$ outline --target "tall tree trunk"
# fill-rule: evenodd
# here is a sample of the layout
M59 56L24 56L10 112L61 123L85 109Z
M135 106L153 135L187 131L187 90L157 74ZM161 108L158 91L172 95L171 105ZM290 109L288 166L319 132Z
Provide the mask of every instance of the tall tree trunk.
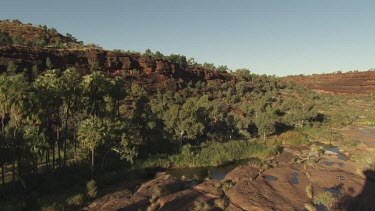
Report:
M74 127L73 132L74 149L74 158L76 159L77 152L77 148L76 133L76 128L75 121L72 122L74 122L73 125L74 123L73 129Z
M66 161L67 161L66 157L67 151L66 150L67 140L68 139L64 138L63 148L63 152L64 156L63 157L63 167L67 166L66 165Z
M59 130L58 128L56 131L57 144L58 152L58 162L60 168L62 166L61 153L61 144Z
M117 119L121 118L120 117L120 100L118 100L117 103Z
M94 148L92 148L91 153L92 156L91 161L91 176L93 179L94 175Z
M64 168L66 165L66 149L68 134L68 123L70 112L70 106L68 106L67 111L65 122L65 129L64 133L65 133L64 137L63 150L64 155L63 164ZM68 104L70 104L70 100L69 99Z
M15 162L15 158L12 162L12 186L16 185L15 184L16 171Z
M55 169L55 141L52 146L52 169Z
M17 166L18 176L21 177L22 165L22 149L20 149L20 147L17 143L17 161L18 165Z
M34 166L35 170L34 168L35 176L35 184L37 188L38 186L38 157L36 153L35 158L35 168Z
M13 139L12 150L12 184L13 188L15 186L16 172L16 166L15 164L16 160L15 155L16 135L16 127L13 132L13 137L14 141Z
M1 166L2 174L1 172L2 176L2 185L6 184L5 183L5 176L4 167L4 163L2 163Z
M48 151L47 149L45 156L45 164L48 169Z
M263 135L263 141L267 140L266 139L266 132L264 130Z
M4 187L5 182L5 178L4 167L4 163L3 161L1 165L2 175L2 184ZM5 133L4 126L5 128L4 122L4 118L5 114L2 119L1 117L2 132L2 134L5 140Z

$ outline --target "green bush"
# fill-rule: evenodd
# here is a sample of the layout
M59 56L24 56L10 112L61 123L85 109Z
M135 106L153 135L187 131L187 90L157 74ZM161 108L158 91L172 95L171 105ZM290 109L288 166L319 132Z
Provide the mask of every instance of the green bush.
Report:
M222 198L214 200L214 202L215 206L223 210L226 210L224 209L228 206L229 202L229 199L225 197L223 198Z
M78 207L82 206L82 205L84 201L84 195L82 194L78 194L74 195L70 197L66 200L66 203L70 206Z
M201 144L199 147L193 147L190 145L185 145L182 150L180 154L169 156L173 166L178 167L186 166L189 167L216 166L231 162L236 160L240 160L250 158L258 158L263 159L273 155L277 154L277 146L268 146L264 144L255 143L251 143L247 141L229 141L225 143L215 142L209 142Z
M306 135L299 131L288 131L282 134L278 137L280 141L284 144L293 145L291 146L296 146L304 144L306 144Z
M228 192L234 185L233 181L231 180L227 180L223 182L222 185L222 189L224 193Z
M194 204L195 205L194 210L198 211L209 210L211 207L209 203L207 202L196 201Z
M53 203L52 205L46 206L41 208L41 211L59 211L72 210L68 208L65 204Z
M327 191L315 197L314 198L314 203L316 204L320 204L325 206L330 210L337 202L337 197L332 193Z
M91 180L87 183L86 187L87 185L87 194L89 198L95 198L97 195L97 188L95 180Z
M210 142L203 143L199 146L193 146L189 144L183 146L180 153L167 156L167 155L152 156L145 160L136 162L135 169L140 168L155 168L159 167L168 168L172 166L175 167L194 167L217 166L232 162L236 160L241 160L251 158L256 158L263 159L277 154L277 146L245 141L229 141L224 143L212 141Z

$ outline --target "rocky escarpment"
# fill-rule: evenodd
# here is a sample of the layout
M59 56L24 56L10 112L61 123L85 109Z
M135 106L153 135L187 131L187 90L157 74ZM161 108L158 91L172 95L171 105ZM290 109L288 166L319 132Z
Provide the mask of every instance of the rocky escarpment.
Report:
M49 58L54 68L63 69L74 68L83 73L88 73L94 70L99 70L111 75L124 75L130 80L146 86L151 90L164 89L162 88L175 89L167 84L168 79L175 79L174 82L180 82L199 81L209 83L215 83L219 84L223 82L232 81L233 77L229 73L212 71L197 67L176 64L167 60L143 57L138 54L120 52L97 49L68 49L46 48L35 48L16 46L0 46L0 72L6 71L7 67L10 62L14 62L19 68L19 70L31 70L36 65L40 71L48 68L45 61Z
M344 73L328 74L324 74L305 76L289 76L284 78L284 80L291 80L304 86L307 88L312 89L318 92L323 93L328 93L338 95L345 95L368 94L375 94L375 71L367 71L365 72L352 72Z

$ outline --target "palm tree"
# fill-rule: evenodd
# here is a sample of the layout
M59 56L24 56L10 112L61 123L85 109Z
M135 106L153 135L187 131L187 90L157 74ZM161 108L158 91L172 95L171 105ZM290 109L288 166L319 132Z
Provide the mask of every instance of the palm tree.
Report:
M69 69L64 71L61 77L61 90L63 105L63 115L65 118L64 138L63 149L64 155L63 166L67 165L66 164L67 144L68 136L69 138L68 131L69 127L68 123L72 114L74 117L74 113L77 112L80 106L79 104L81 103L80 98L82 90L80 86L81 80L81 75L74 69Z

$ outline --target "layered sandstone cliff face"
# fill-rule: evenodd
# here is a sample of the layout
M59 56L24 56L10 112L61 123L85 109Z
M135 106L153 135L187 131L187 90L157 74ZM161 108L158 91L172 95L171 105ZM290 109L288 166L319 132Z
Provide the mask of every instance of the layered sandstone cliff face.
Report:
M40 48L35 48L16 46L0 46L0 72L6 71L7 67L10 62L14 62L18 66L20 70L26 69L31 70L36 64L39 70L47 70L46 63L48 57L55 68L63 70L70 68L74 68L83 73L90 73L93 69L102 71L110 75L124 75L134 82L144 85L153 90L167 88L166 80L172 78L179 82L200 81L208 83L215 83L217 84L225 82L232 81L233 77L228 73L218 72L203 69L200 67L192 67L190 66L182 67L167 60L147 58L144 58L138 54L126 53L96 49L72 49Z
M95 49L79 50L69 50L49 48L32 48L17 46L0 46L0 71L5 71L8 65L11 61L18 65L21 68L32 68L32 66L37 65L41 69L46 69L46 61L49 57L55 68L65 69L68 68L73 67L82 72L90 71L90 69L96 65L95 69L113 71L120 69L136 69L140 67L135 56Z
M354 72L342 73L328 74L324 74L305 76L291 76L285 77L285 80L291 80L304 86L307 88L312 89L320 93L326 93L338 95L375 94L375 71L368 71L364 72Z

